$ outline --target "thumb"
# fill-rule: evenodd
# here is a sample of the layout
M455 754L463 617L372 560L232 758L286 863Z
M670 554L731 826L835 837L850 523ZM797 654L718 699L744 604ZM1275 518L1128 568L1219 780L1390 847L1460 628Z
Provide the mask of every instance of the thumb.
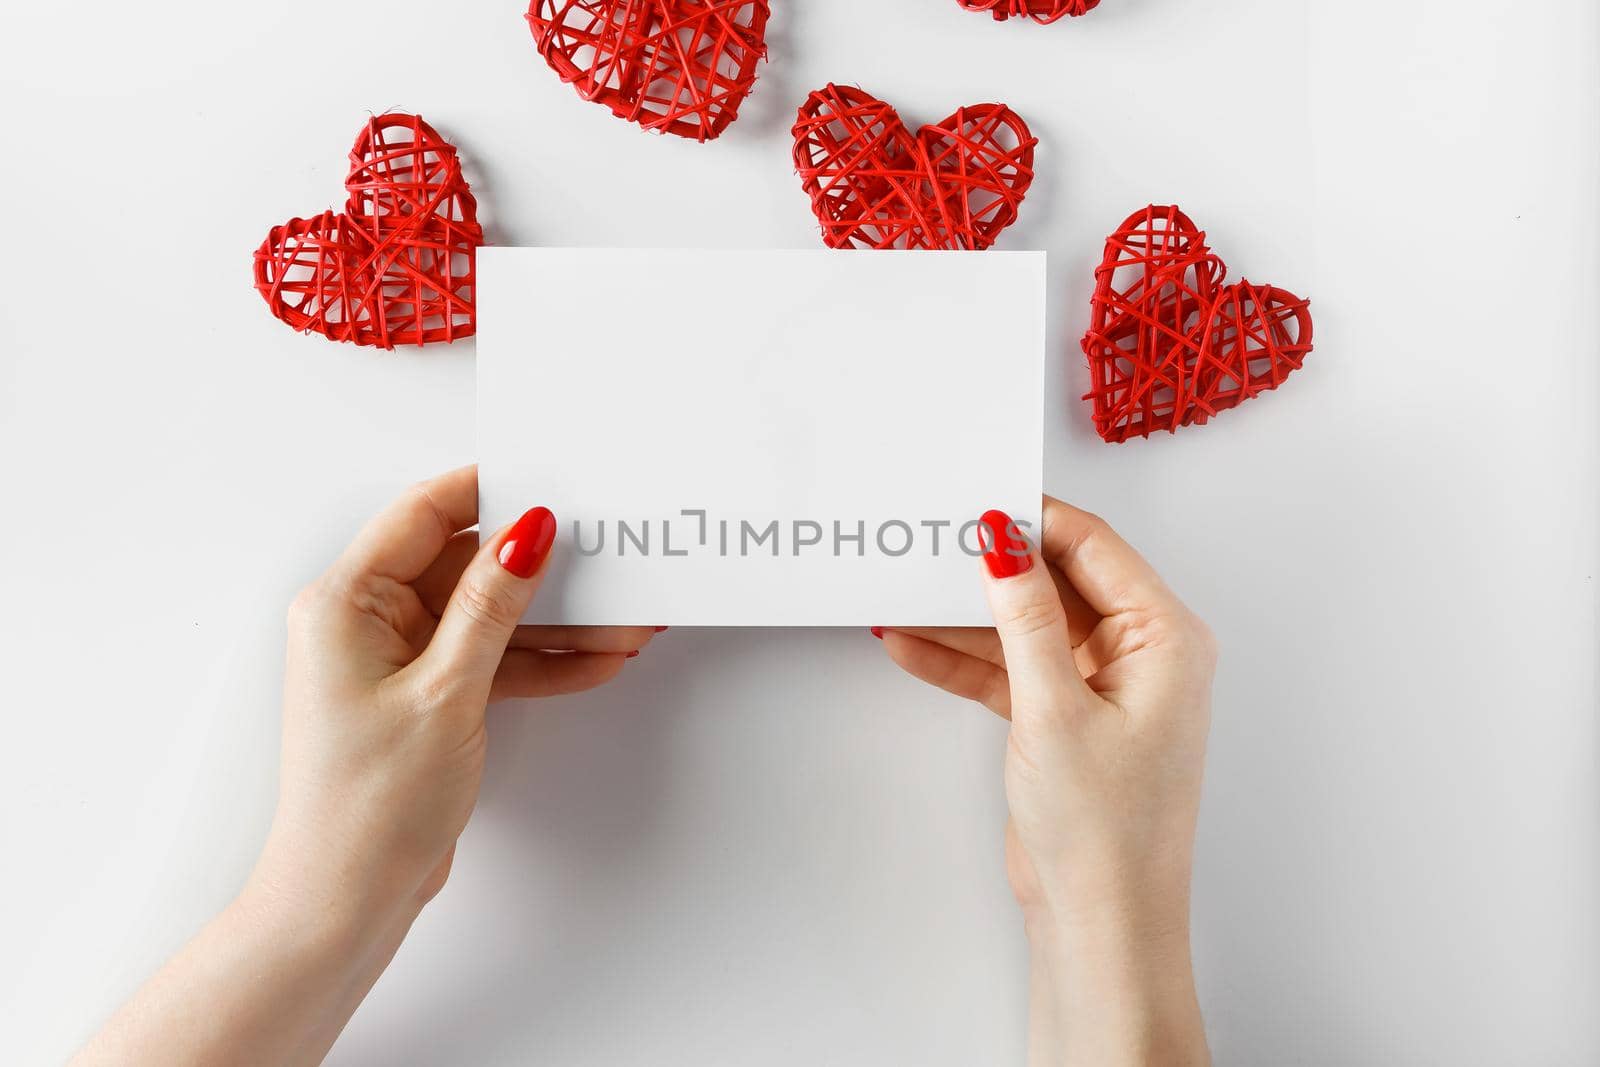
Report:
M1078 706L1087 689L1074 661L1067 620L1058 589L1036 550L1010 516L994 509L982 515L986 593L1003 649L1012 697L1013 718L1020 723L1033 713Z
M445 608L424 657L432 661L430 669L463 681L480 682L486 693L513 634L540 583L557 531L557 521L549 510L539 506L525 513L517 522L486 542L478 551L461 576Z

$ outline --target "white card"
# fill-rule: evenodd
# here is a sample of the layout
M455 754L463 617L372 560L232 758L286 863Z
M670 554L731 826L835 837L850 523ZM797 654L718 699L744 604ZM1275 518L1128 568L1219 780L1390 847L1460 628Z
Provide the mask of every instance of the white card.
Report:
M1037 531L1041 497L1045 255L1037 252L713 251L489 248L477 260L480 515L483 530L497 529L534 505L550 507L561 527L545 581L525 622L588 625L781 626L990 625L980 579L978 516L995 507Z

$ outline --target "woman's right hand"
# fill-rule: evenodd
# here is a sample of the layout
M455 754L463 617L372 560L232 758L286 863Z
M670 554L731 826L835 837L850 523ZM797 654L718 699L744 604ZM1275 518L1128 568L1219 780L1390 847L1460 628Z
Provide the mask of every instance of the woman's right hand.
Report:
M1216 654L1212 633L1176 597L1147 562L1099 518L1047 497L1040 545L1032 545L1002 512L983 516L991 532L983 576L997 629L912 629L883 631L887 652L907 672L958 695L979 701L1012 723L1005 765L1008 875L1024 914L1034 961L1033 1050L1035 1062L1110 1065L1209 1062L1192 981L1189 945L1189 889Z

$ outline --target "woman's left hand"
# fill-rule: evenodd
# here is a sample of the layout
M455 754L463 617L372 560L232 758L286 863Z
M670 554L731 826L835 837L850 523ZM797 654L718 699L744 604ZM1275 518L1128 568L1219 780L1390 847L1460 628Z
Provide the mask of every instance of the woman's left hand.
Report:
M318 1064L397 949L421 909L444 885L460 835L478 797L486 749L485 708L492 699L576 693L610 680L653 635L652 628L598 629L519 626L541 578L556 532L555 516L539 507L478 545L476 468L464 468L416 486L371 522L330 569L296 598L290 610L279 803L263 854L242 893L134 996L74 1060L74 1065Z

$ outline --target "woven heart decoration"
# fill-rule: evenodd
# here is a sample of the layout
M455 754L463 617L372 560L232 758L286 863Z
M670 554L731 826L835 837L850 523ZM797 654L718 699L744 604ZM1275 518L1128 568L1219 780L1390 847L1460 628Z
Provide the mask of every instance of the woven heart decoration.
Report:
M1022 118L1003 104L981 104L963 108L912 135L891 106L858 88L830 85L809 95L793 128L795 163L828 247L985 250L1015 218L1033 177L1034 138Z
M765 31L769 15L768 0L532 0L527 16L539 53L564 81L574 86L582 98L605 105L617 116L653 130L704 142L718 137L736 118L740 104L753 88L758 62L766 56Z
M328 211L310 220L296 218L272 229L254 257L255 284L274 315L297 330L319 333L332 340L386 348L465 338L474 334L474 252L483 242L474 199L462 174L456 150L417 115L392 114L371 118L351 149L345 211Z
M1207 247L1206 237L1179 208L1150 206L1132 215L1107 241L1091 306L1091 326L1082 343L1092 377L1091 399L1096 430L1109 443L1204 423L1212 416L1282 384L1312 350L1313 328L1308 302L1282 289L1241 281L1223 285L1227 265Z
M959 5L968 10L991 12L997 22L1016 17L1026 17L1042 24L1052 23L1064 17L1076 17L1086 14L1099 5L1100 0L956 0Z

